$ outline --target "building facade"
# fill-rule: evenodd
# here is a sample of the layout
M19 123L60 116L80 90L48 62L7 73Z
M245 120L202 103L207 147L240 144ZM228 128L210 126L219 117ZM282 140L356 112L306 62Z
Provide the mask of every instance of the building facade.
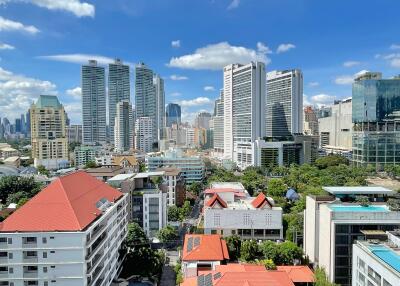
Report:
M400 75L391 79L382 79L381 73L367 73L356 78L353 84L352 97L352 108L353 136L352 134L353 164L359 166L373 165L377 170L382 170L385 166L399 164L400 158Z
M266 135L270 137L281 136L287 136L293 134L303 133L303 76L301 70L295 69L294 70L274 71L267 73L267 90L266 109L265 113L266 117Z
M106 143L106 101L105 78L105 68L97 65L97 61L91 59L88 64L82 66L82 81L81 85L82 89L82 111L83 133L83 143L86 145L97 145Z
M381 187L324 187L324 190L331 194L330 196L306 196L306 208L304 214L304 251L314 265L324 268L330 282L334 282L344 286L350 286L352 282L352 246L354 241L364 236L363 231L368 230L380 230L382 231L393 230L400 227L400 212L396 211L391 211L384 201L386 196L392 193L392 191ZM371 201L371 205L367 207L359 205L354 198L359 195L368 196Z
M312 106L305 106L304 110L303 131L305 135L318 135L319 133L319 126L318 121L317 114L315 110Z
M169 103L166 107L166 126L168 127L172 127L172 124L176 124L180 125L181 123L181 108L179 104L173 103Z
M153 120L149 117L139 117L136 119L135 128L135 148L143 152L147 153L152 151L153 147Z
M57 169L66 167L69 163L68 150L68 139L66 125L66 114L64 108L56 96L44 95L41 94L36 104L32 104L30 110L32 155L35 167L42 165L49 169Z
M214 125L213 144L214 150L218 153L223 154L224 150L224 101L223 90L221 90L220 93L220 98L218 98L215 102L215 112L213 121Z
M209 121L212 119L212 115L208 112L201 112L196 115L195 122L194 124L196 128L200 128L209 129L210 127Z
M266 78L264 63L258 62L252 62L246 65L235 64L224 67L224 81L223 85L224 103L224 158L229 159L234 161L241 170L251 165L252 154L251 153L251 143L258 138L263 137L265 133L265 108L266 86L265 82Z
M69 125L71 126L67 126L68 142L71 143L82 143L82 135L83 137L82 129L82 125Z
M153 79L153 83L155 91L156 101L156 121L157 137L156 141L158 141L164 138L163 129L164 131L165 123L165 98L164 83L164 79L163 79L158 75L154 75Z
M114 132L115 118L117 115L117 104L121 101L130 101L130 74L129 65L124 65L120 59L116 59L114 63L109 63L108 84L108 90L109 102L108 106L109 112L110 142L115 144L114 139Z
M5 220L0 227L0 252L2 256L0 263L2 271L0 278L1 285L25 286L30 285L91 286L98 285L111 285L119 270L123 259L118 252L127 233L128 216L128 194L123 194L83 172L78 172L57 179ZM79 196L80 200L74 200L75 196Z
M88 162L96 162L96 157L100 152L101 151L100 146L76 146L74 152L74 157L75 166L79 168L81 168L85 166Z
M114 120L115 121L114 126L114 136L115 148L116 152L121 152L128 151L133 148L133 135L134 127L132 106L129 100L124 100L116 103L116 112Z
M205 166L203 160L198 156L184 156L181 150L170 150L161 155L155 155L147 156L146 160L147 166L149 171L156 171L156 169L167 166L172 166L180 169L182 173L182 177L184 178L186 184L190 184L194 182L200 182L204 179L205 171Z

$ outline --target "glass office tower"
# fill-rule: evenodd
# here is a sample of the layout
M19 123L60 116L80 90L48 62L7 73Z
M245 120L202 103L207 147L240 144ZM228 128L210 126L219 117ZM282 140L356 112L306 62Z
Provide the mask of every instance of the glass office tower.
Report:
M369 72L356 78L353 87L352 95L353 103L352 110L353 132L353 164L360 166L373 165L377 170L381 170L387 165L400 164L400 76L389 79L382 79L381 73L371 73Z

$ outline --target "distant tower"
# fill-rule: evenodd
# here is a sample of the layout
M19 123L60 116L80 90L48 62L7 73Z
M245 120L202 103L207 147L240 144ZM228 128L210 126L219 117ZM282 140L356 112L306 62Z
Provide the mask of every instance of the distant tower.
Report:
M295 68L294 70L274 71L267 73L267 88L266 111L266 136L272 137L289 136L296 133L303 133L303 76L301 71Z
M181 123L181 109L180 105L173 103L169 103L166 108L166 126L168 127L172 127L172 124L176 124L180 125Z
M119 152L127 151L133 147L133 117L132 106L128 100L118 102L116 112L114 129L115 147L116 151Z
M152 151L153 143L153 128L152 130L153 124L152 119L149 117L139 117L136 119L135 128L135 148L142 151L147 153Z
M114 128L115 118L117 111L117 104L121 101L130 100L130 73L128 65L124 65L120 59L116 59L114 63L109 64L108 84L109 106L109 117L110 139L111 143L115 144L114 139Z
M90 60L88 65L82 65L82 99L83 133L83 143L89 145L103 144L106 143L106 104L105 81L105 68L97 66L97 61L93 60Z

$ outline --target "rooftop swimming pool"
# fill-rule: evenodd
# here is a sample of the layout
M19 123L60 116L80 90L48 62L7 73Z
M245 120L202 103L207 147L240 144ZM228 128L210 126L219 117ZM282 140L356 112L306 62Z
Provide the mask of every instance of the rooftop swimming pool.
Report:
M370 245L368 247L374 255L375 255L389 265L394 269L399 272L400 272L400 255L389 248L385 246L381 245Z
M329 207L332 211L339 212L389 212L389 209L385 206L371 206L351 205L336 205L332 204L334 205L329 205Z

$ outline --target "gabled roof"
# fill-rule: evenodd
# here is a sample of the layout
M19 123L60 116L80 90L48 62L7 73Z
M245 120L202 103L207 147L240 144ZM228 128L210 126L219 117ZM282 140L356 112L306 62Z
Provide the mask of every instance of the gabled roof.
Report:
M311 283L315 281L314 275L310 268L308 266L302 265L298 265L300 266L277 266L277 270L284 271L286 271L289 276L290 279L295 283Z
M226 203L218 194L214 194L212 198L207 201L206 206L211 207L212 207L216 204L214 203L218 203L221 207L226 208L227 208L227 204Z
M272 208L272 206L271 204L266 197L261 191L258 196L253 200L251 204L252 204L254 208L262 208L266 205L267 205Z
M40 192L5 220L0 226L0 232L31 232L66 231L82 231L100 216L103 212L98 207L101 199L103 204L105 201L114 202L124 195L120 192L83 171L79 171L69 175L58 178Z
M187 234L184 241L182 259L184 261L222 261L230 258L229 257L226 241L222 239L221 235L215 235Z
M113 162L117 165L120 165L123 160L127 160L131 166L135 166L139 164L138 163L135 156L131 155L121 155L117 156L113 156L112 158Z

